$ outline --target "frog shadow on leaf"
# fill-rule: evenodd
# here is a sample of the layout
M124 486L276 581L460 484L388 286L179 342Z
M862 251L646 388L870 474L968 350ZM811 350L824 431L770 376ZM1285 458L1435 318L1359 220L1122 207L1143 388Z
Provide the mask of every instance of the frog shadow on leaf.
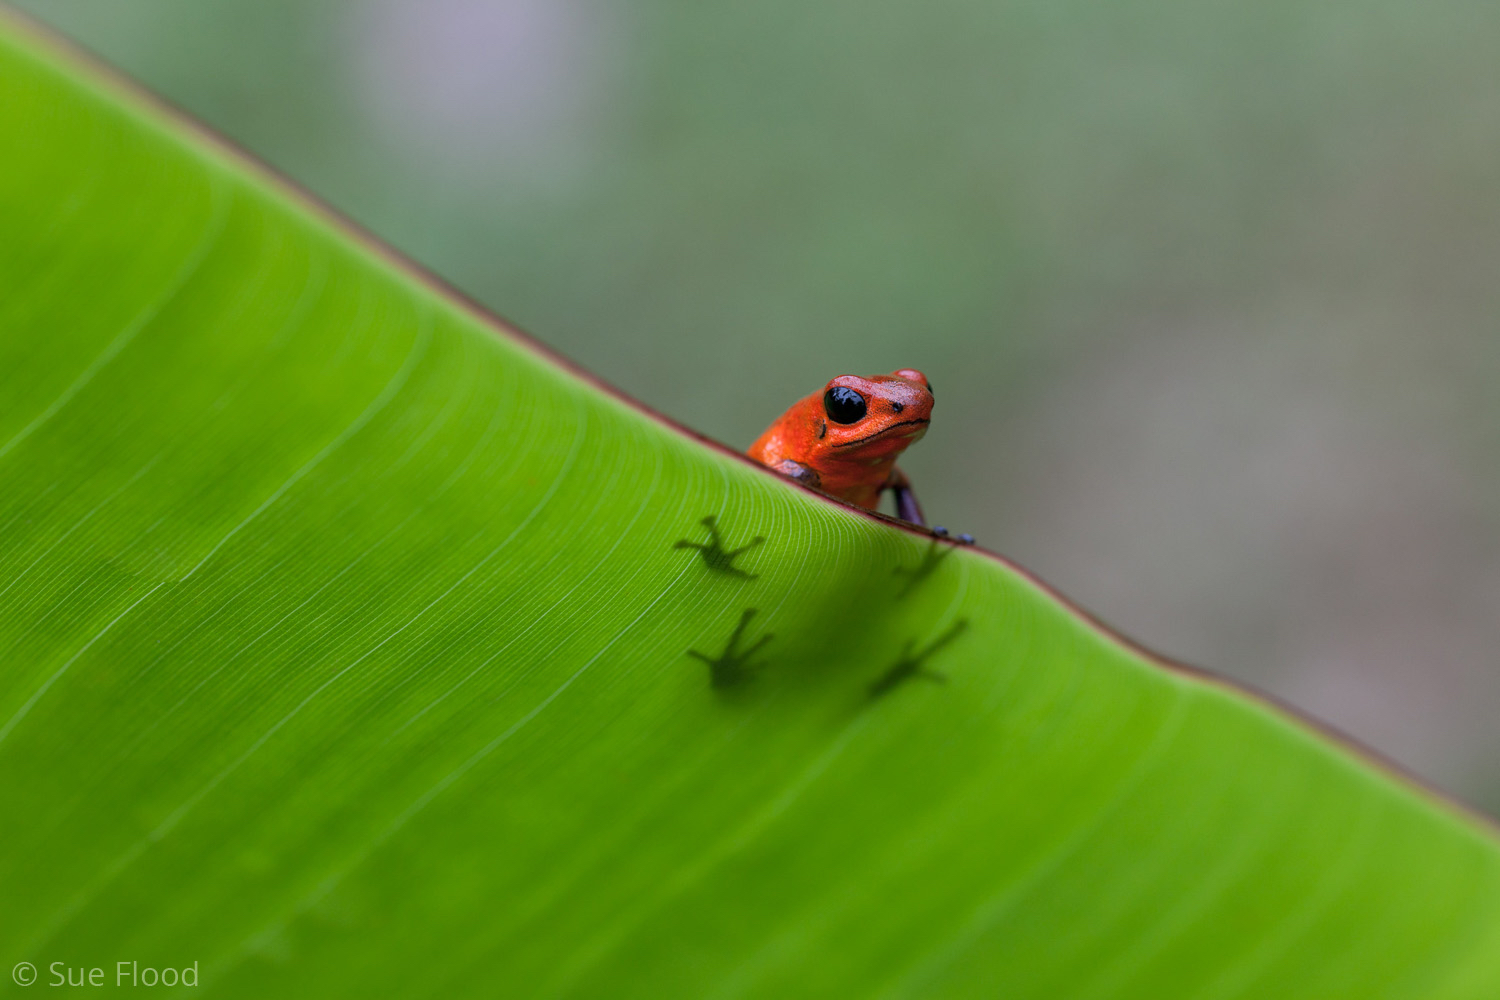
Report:
M869 694L872 699L882 697L907 681L916 678L922 678L938 683L946 683L946 676L926 667L925 663L932 655L955 639L968 628L967 619L960 619L923 649L915 651L916 640L907 640L897 660L878 678L869 685Z
M674 549L697 549L706 567L715 572L748 580L758 579L758 575L739 568L734 561L747 552L764 543L765 537L756 535L749 543L732 550L725 547L714 514L701 518L700 523L708 529L709 539L708 543L696 542L686 539L680 539L673 545Z
M899 566L894 568L893 575L906 578L895 595L898 600L908 595L921 583L933 574L939 566L955 549L952 545L940 543L938 538L933 538L923 552L921 561L913 567Z
M716 658L689 648L686 655L696 658L708 665L710 672L710 685L717 689L725 689L739 686L750 679L753 672L763 665L752 662L752 658L774 638L773 633L765 633L746 649L737 651L740 641L750 622L758 612L755 607L745 609L720 655Z

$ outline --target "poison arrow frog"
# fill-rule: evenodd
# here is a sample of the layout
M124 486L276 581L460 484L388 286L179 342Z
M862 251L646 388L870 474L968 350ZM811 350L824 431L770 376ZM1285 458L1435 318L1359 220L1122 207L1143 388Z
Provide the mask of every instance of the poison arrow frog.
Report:
M751 458L788 477L865 508L875 510L883 490L894 492L898 517L919 525L926 525L908 479L895 467L896 458L911 444L923 436L929 424L934 398L927 377L915 369L900 369L890 375L863 377L842 374L829 382L824 389L799 400L762 434L747 452Z

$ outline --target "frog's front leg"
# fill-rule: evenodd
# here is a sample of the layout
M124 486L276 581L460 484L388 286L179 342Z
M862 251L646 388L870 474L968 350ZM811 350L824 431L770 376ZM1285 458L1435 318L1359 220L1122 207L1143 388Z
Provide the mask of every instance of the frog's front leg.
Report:
M821 487L821 478L817 471L812 467L788 458L775 463L769 466L775 471L806 486L817 488Z
M903 520L925 527L925 520L909 480L897 467L893 466L890 474L883 488L891 490L895 497L897 516Z

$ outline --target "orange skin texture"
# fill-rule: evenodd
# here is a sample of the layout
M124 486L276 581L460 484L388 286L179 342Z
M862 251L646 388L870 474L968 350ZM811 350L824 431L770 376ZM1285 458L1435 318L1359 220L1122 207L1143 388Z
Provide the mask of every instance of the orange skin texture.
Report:
M796 402L758 438L747 452L752 459L856 505L874 510L884 489L907 486L905 478L894 466L900 453L926 433L934 400L926 376L914 369L901 369L890 375L858 376L841 374L821 389ZM824 405L825 393L838 386L857 391L866 401L866 414L854 423L841 424L829 418ZM812 470L816 477L799 475L797 466Z

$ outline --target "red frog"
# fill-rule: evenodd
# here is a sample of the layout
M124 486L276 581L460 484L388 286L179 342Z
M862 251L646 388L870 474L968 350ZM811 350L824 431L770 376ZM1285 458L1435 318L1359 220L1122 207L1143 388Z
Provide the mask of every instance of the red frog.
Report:
M893 490L899 518L921 525L926 525L907 478L894 466L898 456L927 430L934 401L929 380L916 369L901 369L891 374L862 377L842 374L829 382L824 389L799 400L768 428L749 449L749 457L786 476L867 509L876 509L883 490Z

